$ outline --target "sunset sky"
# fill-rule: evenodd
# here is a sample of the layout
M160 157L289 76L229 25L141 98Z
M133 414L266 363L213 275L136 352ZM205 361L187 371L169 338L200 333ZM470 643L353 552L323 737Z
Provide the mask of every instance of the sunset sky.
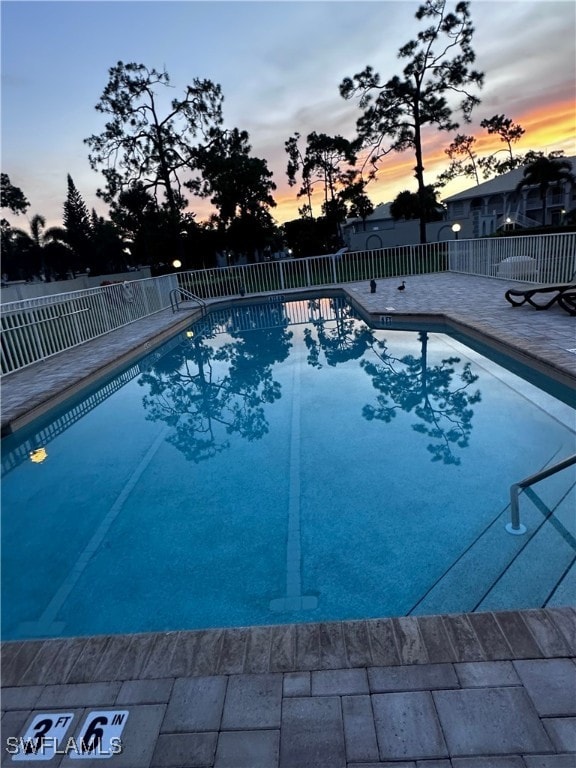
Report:
M303 136L313 131L353 138L359 108L339 95L339 82L371 65L385 80L402 71L397 48L414 38L423 25L413 17L420 3L409 0L364 2L360 0L247 2L243 0L199 2L189 0L61 1L2 0L1 7L2 79L2 169L32 202L26 217L43 214L48 226L61 224L68 172L89 207L107 216L107 207L95 195L104 178L90 169L83 139L104 129L104 118L94 109L108 80L108 70L120 60L168 70L177 97L194 78L209 78L223 87L225 127L249 131L252 154L265 159L275 176L277 207L271 212L279 223L296 217L301 201L287 184L284 142L297 131ZM472 46L476 53L475 67L485 73L485 84L471 124L460 130L478 136L477 151L481 154L502 146L479 127L480 120L504 113L527 130L516 150L563 150L567 156L576 155L575 81L576 4L571 0L504 2L497 0L471 0L470 8L475 30ZM409 153L388 155L377 179L367 190L374 204L391 201L403 189L415 190L414 157ZM431 184L448 163L444 150L455 135L429 131L425 138L425 178ZM209 214L209 203L191 197L190 208L201 221ZM443 197L473 185L470 180L459 180L444 188ZM26 227L25 218L7 216L15 225Z

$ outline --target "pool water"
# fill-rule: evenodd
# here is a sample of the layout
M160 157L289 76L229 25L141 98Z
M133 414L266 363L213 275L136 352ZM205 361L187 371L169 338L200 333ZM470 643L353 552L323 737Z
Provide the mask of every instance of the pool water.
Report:
M575 452L575 410L453 338L433 330L373 330L340 298L270 303L217 310L154 351L50 413L30 427L3 440L2 525L2 637L6 639L152 631L534 607L574 602L576 472L573 467L532 487L520 497L521 518L528 530L522 537L508 534L510 485Z

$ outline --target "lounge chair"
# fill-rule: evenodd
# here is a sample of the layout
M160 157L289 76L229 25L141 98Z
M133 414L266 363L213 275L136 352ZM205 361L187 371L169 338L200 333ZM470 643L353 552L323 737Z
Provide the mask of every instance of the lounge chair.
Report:
M576 288L572 288L565 291L559 296L557 300L559 305L566 311L570 314L576 316Z
M508 289L505 293L505 297L510 304L514 307L520 306L527 303L538 310L544 310L549 308L556 303L567 312L572 315L576 315L576 281L572 281L568 283L544 285L527 288L514 288ZM540 295L540 301L536 298Z

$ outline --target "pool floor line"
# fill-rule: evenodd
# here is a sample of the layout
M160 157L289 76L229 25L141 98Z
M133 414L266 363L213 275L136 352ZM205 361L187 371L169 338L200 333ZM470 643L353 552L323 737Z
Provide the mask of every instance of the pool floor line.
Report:
M301 506L300 502L301 490L301 453L300 446L301 424L301 375L300 366L296 362L293 373L292 407L291 420L289 494L287 544L286 593L287 598L302 597L301 551Z
M571 570L575 567L576 563L576 554L569 564L568 564L544 602L543 606L544 608L548 607L550 602L562 584L564 580L568 578Z
M276 613L303 610L311 610L317 607L318 602L316 596L307 596L302 594L302 562L301 539L301 386L301 362L297 360L293 366L291 422L289 456L289 489L286 556L286 596L270 600L270 609Z
M38 620L19 623L19 632L33 633L33 637L48 637L61 634L65 626L65 622L56 622L56 617L80 579L93 556L101 544L109 530L117 518L138 481L153 459L165 438L168 428L164 427L156 437L144 456L130 475L112 506L95 531L84 549L77 558L74 564Z

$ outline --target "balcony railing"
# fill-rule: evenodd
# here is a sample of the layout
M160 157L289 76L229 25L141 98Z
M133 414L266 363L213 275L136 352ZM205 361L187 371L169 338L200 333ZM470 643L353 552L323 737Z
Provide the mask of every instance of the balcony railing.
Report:
M170 308L170 293L175 289L183 289L204 300L246 294L255 295L301 288L319 287L368 280L451 271L464 274L537 282L567 282L576 273L576 233L464 240L407 246L323 256L192 271L8 303L1 306L1 371L4 376L152 314Z

